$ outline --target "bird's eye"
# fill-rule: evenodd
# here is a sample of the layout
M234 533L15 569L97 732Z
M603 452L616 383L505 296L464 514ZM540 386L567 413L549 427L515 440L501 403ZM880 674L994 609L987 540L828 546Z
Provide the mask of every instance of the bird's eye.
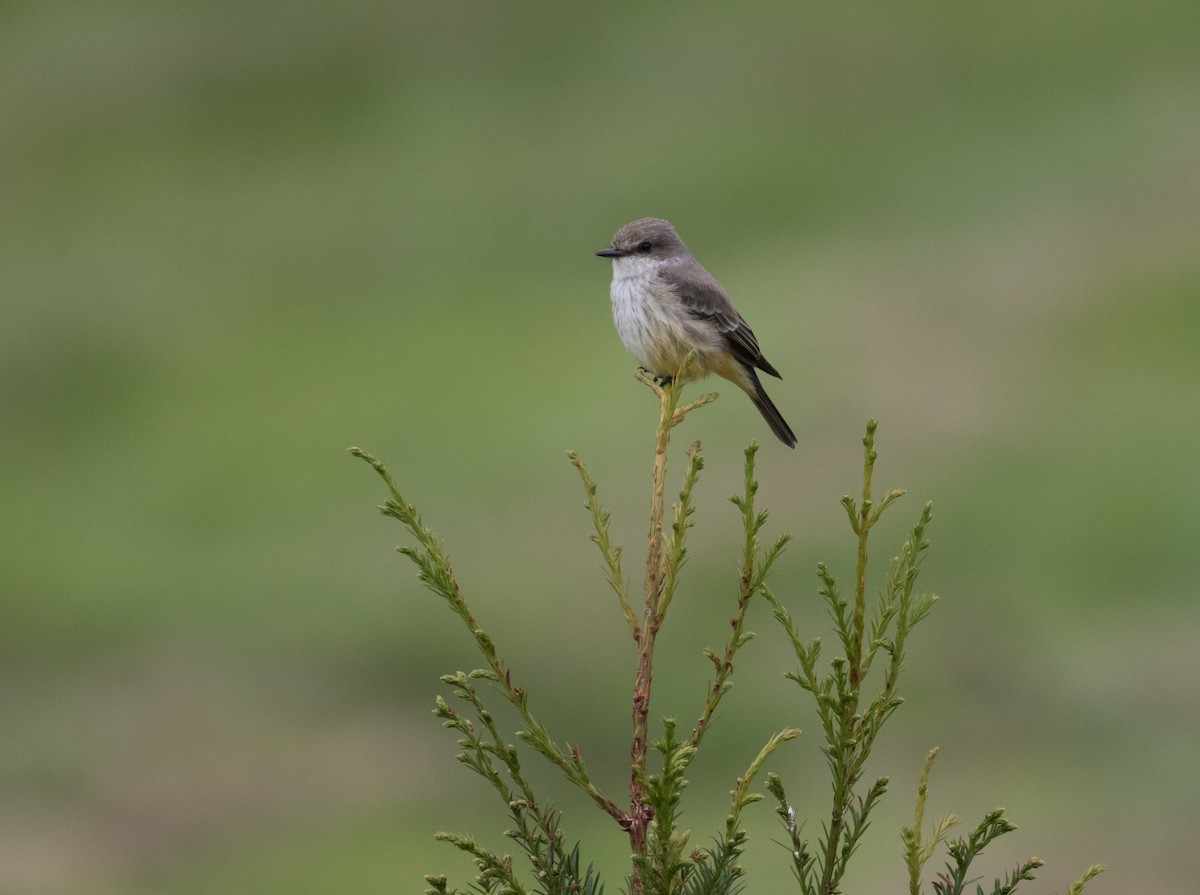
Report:
M647 240L642 242L638 245L637 249L639 253L649 253L653 247L652 242Z

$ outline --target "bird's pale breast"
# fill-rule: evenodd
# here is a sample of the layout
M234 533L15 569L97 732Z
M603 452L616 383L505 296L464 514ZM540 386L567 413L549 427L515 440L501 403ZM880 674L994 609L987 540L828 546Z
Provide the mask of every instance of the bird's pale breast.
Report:
M696 349L697 355L692 371L692 378L712 372L723 374L728 354L720 334L710 322L699 319L689 313L669 286L659 278L657 259L635 257L616 258L613 264L613 278L610 291L615 326L624 346L643 367L659 375L674 375L690 350Z

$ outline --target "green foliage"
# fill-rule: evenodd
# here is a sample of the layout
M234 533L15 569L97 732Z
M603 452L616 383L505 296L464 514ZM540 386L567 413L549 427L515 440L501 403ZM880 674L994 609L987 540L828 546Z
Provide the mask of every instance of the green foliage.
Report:
M920 888L920 878L923 868L932 857L936 849L946 838L949 832L958 822L958 818L952 814L939 819L935 824L928 838L924 838L923 829L924 812L927 796L929 775L938 752L938 748L933 748L927 754L920 780L914 815L914 824L910 827L901 827L901 838L904 845L905 864L909 872L909 895L918 895Z
M846 601L825 564L819 565L820 595L826 602L844 655L833 658L828 673L817 670L822 641L801 639L787 609L769 588L763 590L799 661L799 669L786 675L812 695L825 739L823 750L834 786L831 818L814 850L807 840L796 838L793 844L793 860L801 890L807 895L837 891L847 865L869 825L870 812L887 789L888 779L880 776L861 793L857 788L873 745L886 720L903 702L896 692L909 631L927 615L936 599L932 594L914 598L914 587L928 542L924 533L932 517L932 505L926 504L911 534L892 563L885 587L872 610L869 641L865 637L868 536L886 508L904 493L898 490L888 491L876 505L870 489L876 454L874 443L875 421L869 421L864 439L864 483L860 502L846 495L842 500L858 543L853 605ZM863 707L863 686L881 649L888 656L881 688ZM790 810L782 796L777 796L785 813Z
M754 461L759 447L752 442L745 451L743 495L733 495L730 499L741 512L744 530L737 610L731 622L731 632L723 653L719 656L709 648L704 653L714 666L715 674L703 712L693 729L692 744L699 744L725 692L730 688L735 656L738 650L753 638L754 634L745 629L745 618L750 601L755 593L765 592L765 580L771 568L790 539L789 533L782 533L765 552L761 549L757 537L768 518L767 511L756 511L754 500L759 485L754 476Z
M685 773L696 752L695 747L687 743L680 743L675 737L676 724L673 718L664 719L664 737L653 744L662 757L662 771L657 774L643 774L640 778L646 806L650 811L646 853L633 855L646 891L658 895L678 892L692 862L683 854L690 834L677 829L681 809L682 793L687 784Z
M452 694L469 705L483 729L483 734L477 733L475 725L442 699L437 697L435 714L444 719L444 726L456 730L462 735L458 742L463 749L456 757L490 783L507 805L514 825L505 835L517 842L526 853L538 883L546 893L602 891L590 864L581 875L578 844L569 853L565 848L556 813L540 807L528 782L522 774L517 749L503 741L490 712L485 708L472 679L491 679L487 672L475 672L470 675L459 673L442 677L442 682L455 688ZM511 864L489 855L489 860L479 866L493 878L515 887L515 879L511 879ZM463 848L462 842L449 834L437 835ZM514 785L508 785L497 767L498 761ZM483 860L473 849L467 848L478 860Z
M967 875L972 862L992 840L1013 831L1017 828L1003 816L1003 809L996 809L987 813L977 827L966 839L960 838L948 844L951 860L947 865L947 873L940 875L933 885L936 895L961 895L968 882ZM1045 864L1040 859L1031 858L1020 865L1016 870L995 882L991 895L1007 895L1015 891L1020 881L1033 879L1035 870Z
M1097 864L1090 867L1069 887L1067 895L1083 895L1085 884L1096 876L1105 871L1105 866Z
M590 538L598 547L605 562L608 573L608 581L616 596L635 640L638 640L638 623L633 612L621 568L622 547L612 544L609 533L609 524L610 514L602 508L596 495L597 487L588 474L578 453L571 451L567 455L580 475L584 486L586 497L585 505L592 517L595 532Z
M655 643L688 555L686 541L696 511L691 497L704 465L698 441L687 449L682 485L669 525L664 525L664 497L670 432L691 411L714 400L711 394L680 407L680 391L693 357L688 357L670 384L637 374L659 399L643 607L635 613L622 572L620 547L610 540L609 514L599 503L596 486L577 452L568 456L580 475L595 542L605 563L608 580L638 648L633 696L629 808L620 807L591 782L578 747L560 748L531 711L525 690L515 685L490 636L477 623L459 589L445 551L379 461L354 448L384 479L392 495L379 509L404 524L418 545L399 549L417 566L419 579L444 600L470 631L488 667L441 678L465 712L438 696L434 713L460 735L458 759L485 780L506 806L512 826L505 833L523 852L531 874L525 882L511 855L493 853L465 834L438 833L436 837L469 854L478 870L469 890L498 895L598 895L604 890L592 865L583 866L579 843L568 848L556 811L544 807L523 773L517 748L506 742L475 682L484 680L518 711L524 726L515 734L609 815L629 836L632 860L629 895L733 895L744 888L742 811L764 797L750 787L776 748L800 733L788 726L770 738L733 786L725 825L710 847L688 849L691 832L680 827L688 772L723 696L731 687L736 655L755 635L745 627L748 605L761 593L792 646L799 667L784 674L812 697L823 740L821 747L832 783L832 807L816 840L806 837L778 774L768 773L766 785L785 828L793 873L803 895L836 895L889 782L885 776L863 785L864 767L886 722L903 702L898 688L910 633L930 612L937 597L915 592L928 544L926 533L933 511L927 502L891 565L875 600L867 597L869 534L886 509L905 493L897 489L873 498L876 422L866 425L862 496L842 498L856 543L853 598L845 599L836 579L823 563L817 566L818 594L827 605L841 653L820 668L821 640L802 639L786 607L767 583L768 574L790 539L785 532L764 548L758 540L769 513L756 507L755 443L746 448L742 493L730 498L741 514L744 536L731 632L722 652L704 651L714 668L702 711L689 737L680 739L674 717L663 720L663 737L650 743L647 735ZM900 829L910 895L920 895L922 871L944 843L950 860L932 884L934 895L962 895L972 863L992 840L1015 829L997 808L968 837L946 842L957 819L952 814L936 822L927 836L922 830L930 774L937 749L925 759L912 825ZM996 881L989 895L1009 895L1043 863L1033 857ZM452 895L445 876L428 876L429 893ZM1091 867L1069 891L1076 895L1102 867ZM658 757L656 770L647 765L650 746Z

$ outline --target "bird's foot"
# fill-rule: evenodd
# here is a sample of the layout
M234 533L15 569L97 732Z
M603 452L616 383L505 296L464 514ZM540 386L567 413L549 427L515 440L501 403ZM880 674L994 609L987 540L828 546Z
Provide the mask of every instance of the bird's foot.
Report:
M638 371L648 377L652 378L655 383L660 387L664 387L671 384L674 378L673 376L655 373L643 366L639 366Z

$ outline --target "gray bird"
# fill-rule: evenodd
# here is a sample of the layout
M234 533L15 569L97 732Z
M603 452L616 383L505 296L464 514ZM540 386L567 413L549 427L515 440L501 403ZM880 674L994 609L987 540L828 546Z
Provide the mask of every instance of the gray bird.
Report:
M719 282L693 257L668 220L643 218L622 226L613 237L611 246L595 253L613 261L613 276L610 290L615 326L624 346L645 369L668 381L675 374L689 351L697 352L689 374L691 380L714 373L738 385L751 399L777 437L789 447L796 447L796 437L761 385L756 369L780 379L780 374L764 357L753 332L733 306Z

